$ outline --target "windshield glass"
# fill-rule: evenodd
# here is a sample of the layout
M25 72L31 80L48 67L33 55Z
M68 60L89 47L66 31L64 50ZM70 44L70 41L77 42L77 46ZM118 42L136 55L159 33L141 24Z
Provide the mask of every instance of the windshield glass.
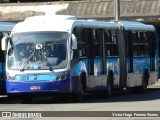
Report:
M11 36L10 45L8 52L8 65L9 69L27 70L36 69L41 69L43 70L48 69L52 70L53 69L58 69L65 68L67 65L67 45L68 33L64 32L29 32L25 33L17 33Z

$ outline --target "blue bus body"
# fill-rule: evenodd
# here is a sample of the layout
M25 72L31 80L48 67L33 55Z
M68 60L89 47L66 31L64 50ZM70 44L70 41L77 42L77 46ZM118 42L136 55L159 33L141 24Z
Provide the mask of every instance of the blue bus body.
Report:
M24 77L22 81L22 77L24 76L18 75L17 74L16 78L18 82L16 83L15 81L15 83L7 81L7 83L6 83L8 87L7 86L7 91L10 91L7 93L13 93L11 92L18 93L31 92L35 91L33 92L69 92L70 88L69 90L69 75L67 75L65 80L60 81L56 81L57 74L63 74L61 73L57 73L57 71L55 75L54 73L52 74L48 74L50 75L44 74L38 74L35 76L31 74L32 75L26 75L24 74L25 78L26 76L29 77L27 81L27 83ZM34 83L32 82L35 77L38 77L35 79L39 82ZM47 82L51 80L51 79L53 79L53 81L51 82ZM44 82L41 82L39 81L43 81Z
M0 63L0 94L5 94L6 92L5 87L6 89L5 84L5 79L4 81L5 77L5 58L4 53L1 49L0 54L1 58ZM14 28L15 23L13 22L0 22L0 39L1 39L5 36L6 36L11 33L13 26Z
M125 22L121 21L117 23L113 22L103 22L82 20L78 20L72 16L67 18L66 16L50 16L49 18L46 16L35 17L29 18L23 22L16 25L13 30L10 36L11 39L5 39L4 43L8 44L8 49L2 48L7 51L6 61L6 79L7 93L11 95L19 95L24 97L23 100L28 99L22 95L30 94L34 95L40 93L46 94L49 93L53 95L63 93L76 96L77 97L83 96L84 93L92 93L98 91L103 91L109 96L111 95L112 89L116 88L121 89L126 88L131 89L133 88L144 92L147 86L153 84L157 81L157 71L155 51L156 50L155 43L155 30L153 26L144 24L137 22ZM32 23L32 27L28 26Z
M156 34L156 43L157 47L156 56L158 58L156 62L157 62L158 66L158 78L160 78L160 50L159 52L160 46L160 27L156 25L155 24Z
M123 24L125 31L125 36L127 41L128 39L130 43L126 44L127 51L128 51L126 56L127 62L127 76L126 85L127 87L131 87L135 86L135 88L133 89L137 89L136 85L137 86L141 86L143 84L143 80L147 78L149 78L147 79L145 84L149 85L154 84L157 80L157 58L156 54L157 48L156 43L155 32L155 28L151 25L147 26L144 26L144 24L136 22L128 22L122 21L121 23Z

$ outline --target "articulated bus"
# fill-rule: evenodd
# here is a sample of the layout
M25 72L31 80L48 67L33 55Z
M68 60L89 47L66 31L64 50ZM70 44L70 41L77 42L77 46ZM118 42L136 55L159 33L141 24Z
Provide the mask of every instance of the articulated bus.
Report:
M156 54L158 59L157 58L158 66L158 78L160 78L160 49L159 51L160 47L160 27L157 25L154 26L156 30L156 40L157 44L156 42L157 47L156 51L157 49L156 53L158 54Z
M155 38L155 28L151 25L147 25L137 22L129 22L125 21L113 22L104 22L89 20L79 20L74 16L54 15L56 16L36 16L28 18L22 22L18 23L13 29L10 36L4 37L2 40L2 50L7 50L6 59L6 86L8 95L18 95L25 102L29 101L37 95L45 94L58 95L66 95L77 100L82 100L83 95L100 91L107 96L111 96L113 89L117 89L121 90L125 88L133 90L137 90L140 92L145 92L147 85L154 84L157 80L157 69L155 53L156 49Z
M0 50L0 94L5 94L5 90L6 92L5 87L5 79L4 81L5 77L5 57L4 53L5 55L4 51ZM15 24L14 22L0 22L0 39L4 38L3 37L8 35L8 33L9 35L12 29ZM0 44L1 46L1 41Z

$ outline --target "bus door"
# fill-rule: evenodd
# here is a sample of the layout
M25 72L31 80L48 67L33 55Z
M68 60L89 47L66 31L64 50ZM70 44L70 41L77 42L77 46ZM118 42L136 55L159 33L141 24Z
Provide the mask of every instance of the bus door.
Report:
M93 50L94 46L93 48L92 35L92 30L90 29L85 29L84 32L84 38L86 42L87 51L88 61L88 75L94 75L94 55Z
M100 69L101 67L100 72L99 74L103 75L101 74L104 74L106 75L106 60L105 47L105 43L104 36L105 38L104 34L104 30L100 29L98 30L97 31L97 41L98 42L94 43L95 48L94 46L95 50L95 56L98 58L100 58Z
M127 71L128 73L132 73L133 71L133 53L132 50L133 52L132 43L132 39L137 39L133 37L135 36L131 34L133 33L130 31L126 31L125 34L126 49L126 52L127 56L126 54L127 58Z
M94 74L94 54L93 50L94 50L93 40L92 36L93 30L89 28L85 28L83 33L85 41L86 47L86 49L88 61L87 69L88 73L87 84L86 82L87 86L87 90L92 91L94 90L95 83Z
M5 55L4 51L0 50L0 57L1 55L0 60L0 94L5 94L6 90L5 85L6 87L5 83L5 79L4 81L5 75ZM0 32L0 38L1 40L4 36L3 37L3 32ZM0 44L1 46L1 42Z
M148 32L147 37L148 35L149 43L149 49L150 63L150 77L148 83L148 85L156 83L157 79L158 79L160 74L159 75L159 71L156 70L160 69L158 64L158 60L157 51L156 50L158 49L159 51L159 47L157 48L155 47L157 47L156 44L158 40L156 40L156 37L154 32ZM157 77L158 78L155 77L156 75ZM158 75L157 73L158 71Z
M102 29L95 29L94 31L93 29L93 34L94 50L94 68L95 88L97 90L104 89L106 86L106 81L107 83L106 78L107 80L106 75L106 59L105 50L104 35L104 30Z
M120 75L119 78L120 76L119 81L119 87L122 88L126 86L127 72L126 56L126 48L124 35L124 31L123 27L120 27L118 31L118 44L119 58L119 65L120 69L119 74Z
M156 25L155 27L156 31L156 49L157 47L156 51L156 55L158 66L158 78L160 78L160 27Z

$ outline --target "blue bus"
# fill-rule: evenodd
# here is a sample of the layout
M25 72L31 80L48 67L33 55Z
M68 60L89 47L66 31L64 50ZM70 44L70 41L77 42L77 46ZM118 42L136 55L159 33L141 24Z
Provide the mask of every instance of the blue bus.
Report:
M157 44L156 42L157 47L157 51L155 52L158 54L156 54L158 59L157 58L158 66L158 78L160 78L160 49L159 51L160 47L160 26L156 25L154 26L156 30L156 38L157 42L156 40Z
M156 53L156 41L155 30L154 26L150 25L146 25L142 23L136 22L121 22L124 29L123 34L124 32L124 40L127 42L125 43L126 47L125 51L126 57L126 61L127 61L126 65L127 67L126 72L127 74L126 79L127 87L128 87L135 91L140 90L141 92L145 92L147 85L150 85L155 84L158 78L158 74L157 69L158 69L157 64L157 58L158 60ZM138 85L138 90L137 88Z
M130 89L134 91L145 92L148 85L154 84L157 80L156 50L155 30L152 25L148 25L138 22L129 22L125 21L113 22L104 22L89 20L79 20L74 16L57 15L53 16L36 16L28 18L22 22L18 23L13 29L10 36L4 37L2 40L2 50L6 50L6 80L7 94L20 97L25 102L31 101L34 96L43 94L45 95L50 94L54 96L60 95L68 97L69 96L74 99L81 100L84 95L90 93L95 93L100 92L107 96L111 96L113 90L118 89L122 90L124 88Z
M0 94L5 94L5 90L6 92L5 87L5 80L4 82L5 74L5 58L4 51L0 50ZM9 35L12 29L15 24L14 22L0 22L0 39L4 38L3 37L8 35L8 33ZM0 43L1 45L1 41Z

